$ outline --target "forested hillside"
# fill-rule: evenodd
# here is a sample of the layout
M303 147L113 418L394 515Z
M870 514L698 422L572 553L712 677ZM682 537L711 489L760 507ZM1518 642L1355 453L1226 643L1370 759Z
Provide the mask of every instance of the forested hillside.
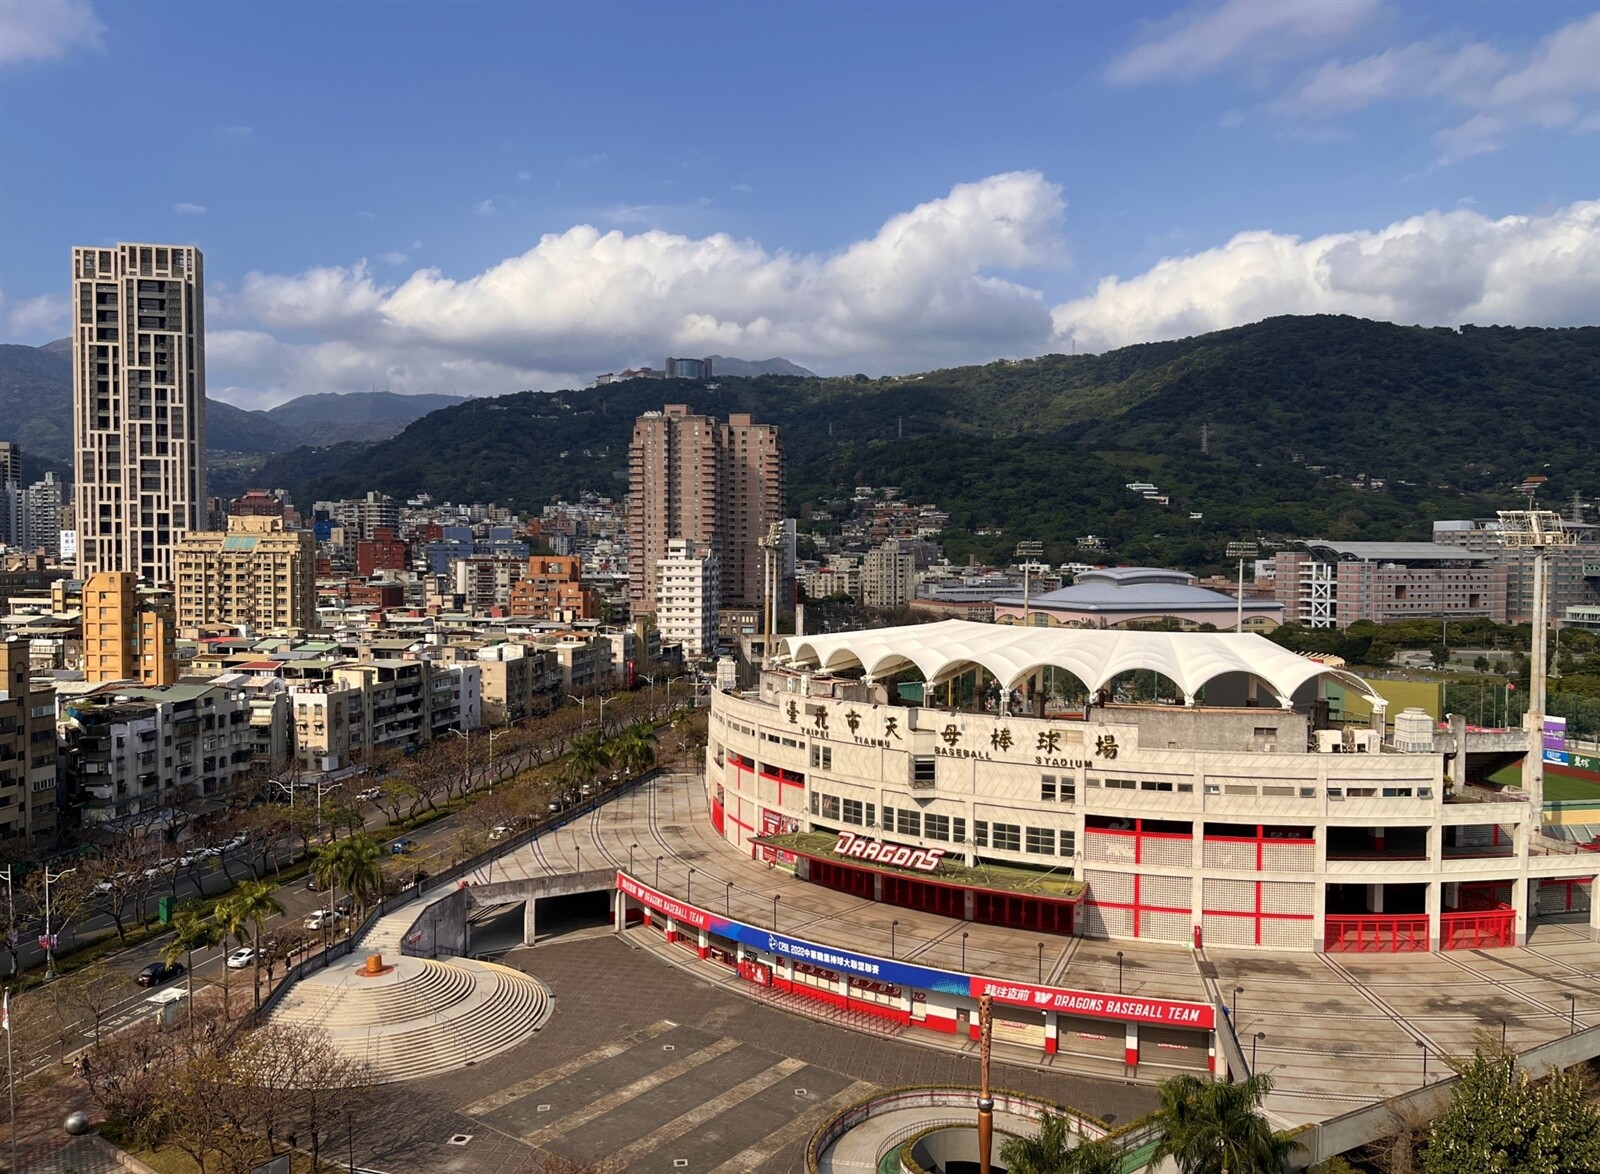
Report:
M741 410L783 427L793 508L827 500L857 484L900 485L909 497L936 501L953 514L952 552L998 552L1021 538L1043 538L1063 558L1077 536L1093 533L1111 540L1113 558L1199 566L1218 560L1228 539L1266 534L1425 539L1433 516L1476 513L1513 503L1513 487L1530 472L1550 476L1546 500L1600 492L1600 452L1589 433L1600 389L1600 329L1415 328L1342 317L1281 317L1234 330L1089 356L1058 355L888 379L717 378L714 388L687 382L640 381L551 394L528 392L470 402L429 415L390 440L365 449L302 450L273 459L257 480L291 487L301 501L373 490L532 506L585 489L621 493L632 419L678 400L717 416ZM1153 481L1172 501L1153 505L1123 487L1133 481ZM1361 477L1383 482L1381 490L1352 488ZM1006 533L981 539L973 532L993 526Z

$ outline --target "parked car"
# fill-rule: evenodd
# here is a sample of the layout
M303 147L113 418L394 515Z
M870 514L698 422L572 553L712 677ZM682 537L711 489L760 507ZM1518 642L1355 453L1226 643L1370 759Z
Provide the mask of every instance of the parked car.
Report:
M321 909L313 912L304 919L302 925L305 930L316 932L334 926L342 916L334 910L328 909Z
M348 917L353 913L354 907L354 898L348 895L338 898L338 900L335 904L335 912L341 917Z
M381 787L371 787L361 791L356 794L356 800L365 802L376 800L382 793Z
M390 846L391 855L403 855L408 854L416 850L418 846L417 842L413 840L405 838L399 838L392 842Z
M242 947L233 951L227 956L226 965L229 969L242 969L250 967L253 963L255 958L255 950L251 947Z
M492 841L497 841L513 834L513 828L507 825L502 824L491 828L488 834L488 839Z
M184 964L175 962L170 964L158 961L147 966L138 973L136 980L141 987L155 987L182 976L185 972Z

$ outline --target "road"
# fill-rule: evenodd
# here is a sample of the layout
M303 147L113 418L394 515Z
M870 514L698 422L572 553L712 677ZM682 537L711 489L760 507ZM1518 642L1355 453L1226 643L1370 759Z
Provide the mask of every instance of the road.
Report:
M161 989L183 986L188 979L181 977L155 988L140 988L134 978L144 967L159 960L167 941L158 938L108 956L104 965L118 984L120 997L103 1013L100 1029L102 1034L128 1025L142 1016L156 1011L144 1001ZM419 845L406 859L415 867L433 872L449 863L449 837L462 826L459 813L453 813L403 835ZM304 878L278 885L272 893L285 912L264 921L263 937L286 927L298 927L307 914L325 905L330 895L309 890ZM215 981L224 970L223 958L237 946L232 941L212 949L195 953L193 965L197 996L203 983ZM232 999L250 999L252 970L244 969L232 974ZM93 1020L87 1017L79 1021L77 1047L93 1042ZM18 1057L19 1069L28 1073L51 1060L51 1056ZM209 892L225 887L219 867L202 875ZM369 820L369 830L380 831L387 825L379 812L375 821ZM38 988L17 997L20 1003L42 997ZM108 916L102 914L104 926L111 924ZM263 971L263 994L267 982ZM237 876L243 864L234 868Z

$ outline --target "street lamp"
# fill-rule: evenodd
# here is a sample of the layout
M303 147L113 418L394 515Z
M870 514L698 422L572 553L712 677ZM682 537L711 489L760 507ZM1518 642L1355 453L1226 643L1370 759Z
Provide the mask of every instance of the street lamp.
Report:
M6 882L8 910L7 935L8 944L12 947L16 947L18 940L13 892L12 887L12 866L7 866L4 870L0 870L0 875Z
M575 874L581 874L582 870L581 865L581 844L575 844L576 863Z
M463 760L463 796L464 798L470 789L470 746L471 730L464 732L458 728L450 727L446 732L456 736L463 737L465 741ZM319 811L320 809L320 789L319 791Z
M1425 1086L1428 1078L1427 1073L1428 1051L1427 1043L1422 1040L1415 1040L1416 1046L1420 1049L1422 1058L1422 1081Z
M896 957L895 937L898 924L898 920L891 920L891 959Z
M686 893L685 900L687 904L692 904L692 878L696 871L694 867L688 867L686 877Z
M1236 1028L1238 1023L1237 1005L1238 1001L1238 996L1245 992L1241 986L1234 986L1232 994L1233 995L1230 1011L1230 1016Z
M778 927L778 907L782 895L774 894L773 898L772 927L775 932Z
M1569 1034L1575 1033L1576 1029L1575 1013L1576 999L1577 996L1571 992L1563 992L1563 996L1569 1001Z
M1229 542L1225 553L1228 558L1238 560L1238 584L1236 600L1236 633L1243 633L1243 614L1244 564L1246 559L1254 559L1258 553L1258 545L1254 542Z
M655 862L655 880L654 887L659 890L660 884L660 869L662 861L665 857L658 855Z
M51 925L51 910L50 885L66 875L76 872L75 868L64 869L52 875L47 864L44 870L45 911L44 935L46 950L46 981L53 979L53 956L54 938Z
M638 843L631 843L629 847L628 870L631 875L634 867L634 852L638 847Z
M725 915L731 918L731 890L733 886L732 880L725 882Z
M1266 1033L1257 1030L1252 1039L1251 1068L1252 1076L1257 1072L1257 1048L1260 1042L1266 1038Z
M966 970L966 960L967 940L970 934L964 930L961 936L961 968L964 973Z
M1043 956L1045 947L1044 942L1038 942L1038 959L1037 982L1042 983Z
M1124 952L1120 950L1116 952L1118 965L1118 991L1120 997L1124 992L1124 986L1123 982L1124 972Z

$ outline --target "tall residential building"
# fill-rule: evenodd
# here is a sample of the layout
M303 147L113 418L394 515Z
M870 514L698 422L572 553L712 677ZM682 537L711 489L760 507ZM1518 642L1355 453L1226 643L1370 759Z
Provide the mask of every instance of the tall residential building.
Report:
M202 256L198 248L122 243L110 248L82 247L73 249L73 325L75 494L80 572L86 577L102 571L129 571L151 585L171 583L173 549L188 531L205 528L205 384Z
M888 609L906 606L915 595L915 554L910 545L892 537L878 547L868 551L863 558L861 572L861 596L865 607Z
M82 588L83 667L89 682L134 681L152 687L174 684L177 679L175 651L175 621L170 594L140 588L132 571L101 572L89 576Z
M764 556L760 543L773 523L781 520L784 496L784 458L777 426L753 423L749 414L731 414L726 424L691 412L687 405L669 403L662 412L648 412L636 421L629 456L630 487L628 510L630 605L634 615L647 614L657 599L657 563L667 555L668 541L678 538L701 544L718 557L724 603L761 604Z
M703 656L714 652L717 646L718 616L720 605L720 570L717 555L702 545L687 539L673 538L668 541L666 556L656 562L657 597L655 603L656 625L663 642L681 644L686 653Z
M20 446L12 442L0 441L0 546L24 547L23 499Z
M191 533L177 546L175 580L176 610L179 623L185 628L211 625L248 626L260 630L315 627L315 539L309 530L287 530L281 517L246 515L228 518L228 531Z
M52 559L60 557L61 512L64 501L64 485L53 472L47 472L42 480L35 482L21 493L21 540L18 544L27 552L42 551Z

